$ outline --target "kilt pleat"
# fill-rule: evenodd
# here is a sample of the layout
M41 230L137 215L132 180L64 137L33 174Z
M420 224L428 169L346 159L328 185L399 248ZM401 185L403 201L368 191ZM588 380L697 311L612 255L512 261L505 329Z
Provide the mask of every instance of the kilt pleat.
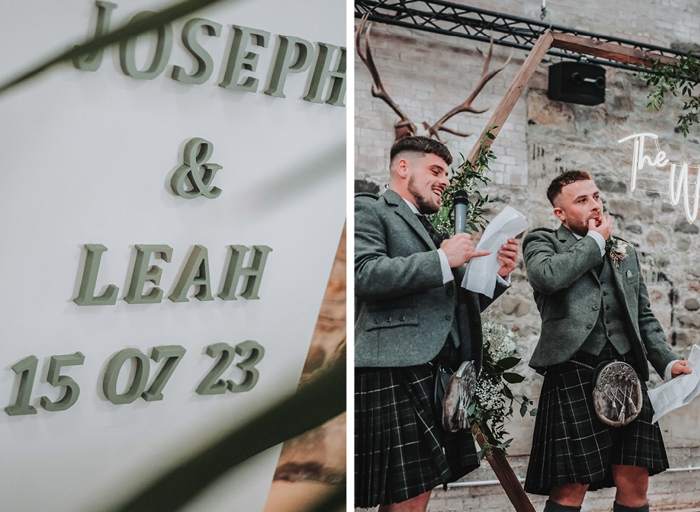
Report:
M477 467L479 463L471 432L448 433L436 424L433 408L433 396L434 376L432 368L428 364L405 368L356 368L355 414L355 506L365 508L401 502L433 489L438 485L454 481Z
M589 491L614 486L611 469L612 465L628 465L648 468L650 476L663 471L669 466L659 425L651 423L653 409L648 397L646 385L642 381L643 395L642 409L636 419L624 427L611 427L600 421L595 414L592 397L592 369L573 363L566 363L548 371L541 391L525 488L528 493L549 495L551 488L568 483L589 484ZM632 354L618 355L610 345L597 358L583 354L588 366L594 366L599 362L608 359L618 359L634 365Z

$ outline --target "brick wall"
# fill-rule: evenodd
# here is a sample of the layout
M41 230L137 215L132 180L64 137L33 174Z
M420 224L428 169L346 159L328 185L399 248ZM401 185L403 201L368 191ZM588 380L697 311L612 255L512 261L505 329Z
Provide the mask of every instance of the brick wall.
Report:
M529 84L492 147L498 157L489 176L494 181L488 192L497 199L488 212L492 216L508 203L526 215L533 227L557 227L544 193L547 183L562 170L581 168L592 172L615 223L614 233L637 245L653 308L678 355L686 358L700 328L700 228L686 221L681 206L671 206L668 195L667 173L642 171L636 192L630 192L631 143L617 144L617 140L631 133L649 131L659 135L662 148L672 159L700 163L700 126L693 127L687 140L674 130L681 103L672 101L658 113L645 110L648 90L633 73L606 67L606 102L593 108L547 100L547 68L559 58L546 58ZM375 24L372 31L375 60L388 93L414 123L433 123L469 95L481 73L482 56L475 49L487 50L487 44ZM700 4L693 1L655 0L651 1L549 0L547 22L673 48L699 48ZM382 191L388 180L388 152L394 137L393 124L398 117L382 102L370 96L371 79L362 62L356 59L356 175L358 189ZM519 334L519 345L527 361L539 334L540 320L522 264L512 275L512 288L490 308L493 316ZM483 89L473 106L492 109L484 115L461 114L447 123L447 127L476 134L466 139L445 134L444 139L457 161L469 152L527 54L517 49L512 63ZM700 400L660 420L668 448L679 464L700 466ZM698 473L672 473L652 479L651 495L662 495L666 507L700 503L700 490L685 481L696 481ZM539 20L540 3L493 0L460 3ZM508 451L519 460L527 460L534 419L514 419L508 429L516 439ZM523 364L518 369L528 377L517 391L536 399L543 380ZM430 510L477 510L481 501L469 499L456 508L440 498ZM496 46L491 68L503 64L511 50ZM608 510L609 506L588 505L583 510ZM587 498L587 503L598 503L594 493ZM652 386L660 381L655 375Z

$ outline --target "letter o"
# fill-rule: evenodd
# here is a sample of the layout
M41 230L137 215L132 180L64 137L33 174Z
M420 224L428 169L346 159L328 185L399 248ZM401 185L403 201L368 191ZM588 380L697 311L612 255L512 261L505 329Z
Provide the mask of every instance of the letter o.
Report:
M149 358L139 350L134 348L127 348L118 352L112 357L107 366L103 383L103 391L108 400L116 405L133 403L144 391L148 380L150 367ZM119 395L116 390L119 373L125 362L133 358L136 360L136 369L129 389L124 394Z
M152 62L148 68L143 71L138 70L135 61L136 44L138 36L128 38L120 42L120 64L124 73L134 78L150 80L155 78L163 72L171 55L173 43L173 31L171 23L165 23L157 28L157 44ZM144 20L150 17L155 13L148 11L137 13L127 24L131 25Z

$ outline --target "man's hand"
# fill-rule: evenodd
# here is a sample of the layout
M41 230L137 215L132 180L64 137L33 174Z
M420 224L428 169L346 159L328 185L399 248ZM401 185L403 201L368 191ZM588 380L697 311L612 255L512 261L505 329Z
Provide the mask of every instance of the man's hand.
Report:
M458 233L449 239L442 242L440 247L446 255L450 268L455 268L471 260L472 258L484 256L491 254L489 251L476 252L475 247L471 239L471 235L466 233Z
M671 378L677 377L683 374L688 374L692 373L692 369L687 366L687 360L681 360L674 363L671 368Z
M498 274L502 277L505 277L517 267L518 245L517 241L511 237L507 242L508 243L502 245L498 252L498 260L501 264Z
M602 218L603 219L597 218L590 219L588 225L589 231L593 231L597 232L602 235L605 240L609 239L612 229L612 217L609 215L607 215Z

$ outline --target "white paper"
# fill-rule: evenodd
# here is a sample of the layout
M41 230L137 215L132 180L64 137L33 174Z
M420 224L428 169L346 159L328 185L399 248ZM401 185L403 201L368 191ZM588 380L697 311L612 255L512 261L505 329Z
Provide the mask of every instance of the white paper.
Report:
M470 261L462 283L463 287L473 292L480 293L492 298L494 294L498 271L501 265L497 259L497 253L499 249L509 238L513 238L528 228L529 224L524 215L507 205L489 224L477 246L475 251L491 251L491 255L475 258Z
M688 404L700 393L700 371L695 369L700 367L700 347L694 344L687 362L687 366L694 370L692 373L681 375L661 385L654 389L649 390L648 394L655 412L652 419L652 423L656 422L662 416L675 409Z

